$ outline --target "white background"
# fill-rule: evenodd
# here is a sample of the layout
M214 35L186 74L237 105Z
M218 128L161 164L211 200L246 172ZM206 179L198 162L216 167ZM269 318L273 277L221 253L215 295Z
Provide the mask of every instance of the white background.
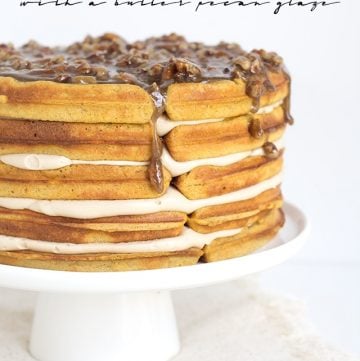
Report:
M293 114L296 120L295 126L288 129L284 191L286 198L300 205L309 215L313 228L308 245L293 263L266 276L268 283L308 299L313 317L326 336L346 348L360 352L360 289L360 153L359 149L360 133L359 99L360 79L360 2L356 0L342 0L341 4L319 9L313 12L295 7L283 9L278 16L272 14L273 6L254 9L237 7L218 7L203 9L195 13L192 7L186 8L170 7L164 8L152 7L116 8L111 6L92 8L82 6L70 8L39 7L31 6L20 8L18 0L0 0L0 42L13 42L19 44L31 38L50 44L64 43L80 39L87 34L96 35L106 31L117 32L129 40L133 40L175 31L184 34L188 39L215 43L221 40L239 42L245 49L262 48L276 51L283 56L293 77Z

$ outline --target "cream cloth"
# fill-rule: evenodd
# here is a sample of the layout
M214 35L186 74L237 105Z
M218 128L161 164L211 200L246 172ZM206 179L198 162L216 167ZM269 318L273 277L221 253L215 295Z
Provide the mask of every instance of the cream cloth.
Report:
M174 292L174 300L181 336L182 348L181 352L173 361L360 361L360 359L346 354L329 345L316 334L306 318L302 302L263 290L258 285L256 280L251 278L240 281L206 288ZM18 292L0 289L0 361L34 361L26 350L31 323L31 311L35 301L34 294Z

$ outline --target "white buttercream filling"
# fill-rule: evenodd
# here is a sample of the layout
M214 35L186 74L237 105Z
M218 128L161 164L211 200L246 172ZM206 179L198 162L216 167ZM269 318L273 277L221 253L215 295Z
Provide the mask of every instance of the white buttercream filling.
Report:
M9 154L0 156L0 160L1 162L14 167L29 170L50 170L59 169L67 166L81 164L101 165L122 166L136 166L147 165L149 162L127 161L99 160L72 160L64 156L53 155L45 154L31 154L25 153L23 154Z
M259 111L258 109L257 114L268 114L274 111L275 109L283 104L283 99L282 99L278 101L263 107L259 108Z
M173 129L179 126L184 125L195 125L207 123L219 122L224 120L226 118L212 119L198 120L176 121L171 120L165 115L161 115L157 120L156 126L158 135L163 136L170 132Z
M255 197L265 191L276 187L281 183L282 177L282 172L273 177L249 187L221 195L203 199L192 200L188 199L173 187L170 186L166 193L161 197L152 199L108 200L42 200L27 198L14 198L0 197L0 207L4 207L10 209L26 209L51 216L59 216L82 219L89 219L122 215L134 215L147 214L164 211L174 211L183 212L189 214L200 208L239 201L249 199Z
M196 120L176 121L170 120L167 116L163 115L158 118L157 123L157 132L159 136L163 136L170 132L173 129L179 126L188 125L195 125L209 123L220 122L225 120L227 118L212 119ZM279 106L283 104L283 100L280 100L272 104L262 107L257 111L257 114L266 114L270 113Z
M169 252L186 250L193 247L202 248L210 243L217 238L232 236L240 232L242 228L214 232L207 234L203 234L196 232L188 227L184 227L182 234L178 236L153 240L132 242L110 243L91 243L85 244L63 243L45 241L33 240L25 238L0 235L0 251L11 251L30 250L40 252L66 254L99 253L131 253L154 252Z
M62 168L67 166L80 164L95 165L124 166L140 166L147 165L149 162L123 161L105 160L101 161L81 160L72 160L63 156L44 154L9 154L0 156L0 160L1 162L14 167L27 170L53 170ZM162 163L170 172L173 177L186 173L199 166L224 166L229 165L251 156L265 155L262 147L253 150L240 152L224 156L200 159L182 162L175 161L165 147L163 150L162 158ZM273 142L279 150L283 148L284 145L283 138Z

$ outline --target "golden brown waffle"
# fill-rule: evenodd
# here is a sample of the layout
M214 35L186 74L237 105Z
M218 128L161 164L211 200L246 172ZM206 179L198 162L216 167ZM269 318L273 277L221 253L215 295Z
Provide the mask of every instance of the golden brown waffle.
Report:
M239 162L234 163L228 166L205 166L197 167L187 174L177 177L173 183L188 199L200 199L212 197L224 194L254 185L274 176L281 171L283 161L281 155L275 159L271 159L261 156L255 156L246 158Z
M154 108L151 98L145 91L138 86L121 84L91 85L62 84L45 81L40 81L25 83L12 78L0 76L0 117L35 120L94 123L148 123L151 118ZM172 84L168 89L166 110L171 120L207 119L223 117L232 117L249 113L252 106L252 99L246 95L245 83L240 80L235 81L219 81L208 84L202 83ZM263 106L273 103L285 97L288 92L288 82L284 74L270 73L270 77L276 89L262 97L259 105Z
M49 154L64 156L74 159L91 160L121 160L148 161L151 157L151 133L149 124L96 123L92 124L88 123L75 123L36 121L5 119L0 119L0 154L32 153Z
M280 189L279 187L268 190L253 198L247 200L206 207L201 208L192 213L188 218L187 225L196 231L202 233L209 233L227 229L239 228L253 224L262 216L264 211L267 211L272 209L281 208L283 202Z
M204 158L218 157L239 152L252 150L261 147L267 141L273 142L280 138L283 134L286 126L282 107L278 107L269 114L259 115L246 115L238 117L230 118L217 122L194 125L180 125L168 133L164 138L167 147L172 157L178 161L185 161ZM251 135L249 129L254 118L259 120L263 133L260 137L256 138Z
M0 117L4 118L52 121L94 123L148 123L151 118L154 108L151 98L146 91L137 86L124 84L118 85L76 85L62 84L46 81L24 82L8 77L0 77Z
M11 197L45 199L63 199L67 200L84 199L104 200L121 199L136 199L155 198L160 195L154 190L149 181L148 176L148 170L146 166L132 166L126 167L91 165L73 165L56 170L36 171L26 170L20 169L0 163L0 197ZM169 185L171 178L169 172L164 169L165 191Z
M0 263L9 265L34 268L69 271L94 272L121 271L142 270L193 265L197 263L203 253L200 249L192 248L184 251L158 253L128 254L97 254L65 255L26 251L4 252L0 252Z
M141 241L171 237L176 237L182 232L183 226L187 219L186 214L179 212L161 212L153 214L141 215L106 217L94 219L78 219L63 217L56 217L44 215L28 210L11 210L0 207L0 234L37 240L42 240L51 242L83 244L88 243L112 243Z

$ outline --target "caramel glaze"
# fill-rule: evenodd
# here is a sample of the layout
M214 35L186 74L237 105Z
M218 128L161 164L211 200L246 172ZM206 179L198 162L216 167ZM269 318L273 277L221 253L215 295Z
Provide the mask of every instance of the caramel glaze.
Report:
M105 34L99 37L88 36L81 42L77 42L65 48L56 47L52 48L44 46L32 41L17 49L12 44L0 44L0 76L8 76L24 81L45 80L66 83L93 84L97 83L102 84L126 83L140 86L149 92L154 102L154 112L151 123L153 136L152 157L149 168L149 176L152 184L159 193L163 192L164 186L161 161L162 143L156 132L156 120L165 111L166 89L174 82L199 82L229 79L242 79L246 84L246 93L253 101L252 113L256 113L259 108L261 96L275 88L269 79L269 72L284 72L290 84L291 79L283 63L282 58L275 53L262 50L245 51L237 44L221 42L217 45L210 46L197 42L189 42L182 36L172 34L129 43L115 34ZM262 137L264 133L260 123L253 118L249 125L249 133L256 138ZM290 93L283 103L287 123L292 124L293 120L290 114Z

